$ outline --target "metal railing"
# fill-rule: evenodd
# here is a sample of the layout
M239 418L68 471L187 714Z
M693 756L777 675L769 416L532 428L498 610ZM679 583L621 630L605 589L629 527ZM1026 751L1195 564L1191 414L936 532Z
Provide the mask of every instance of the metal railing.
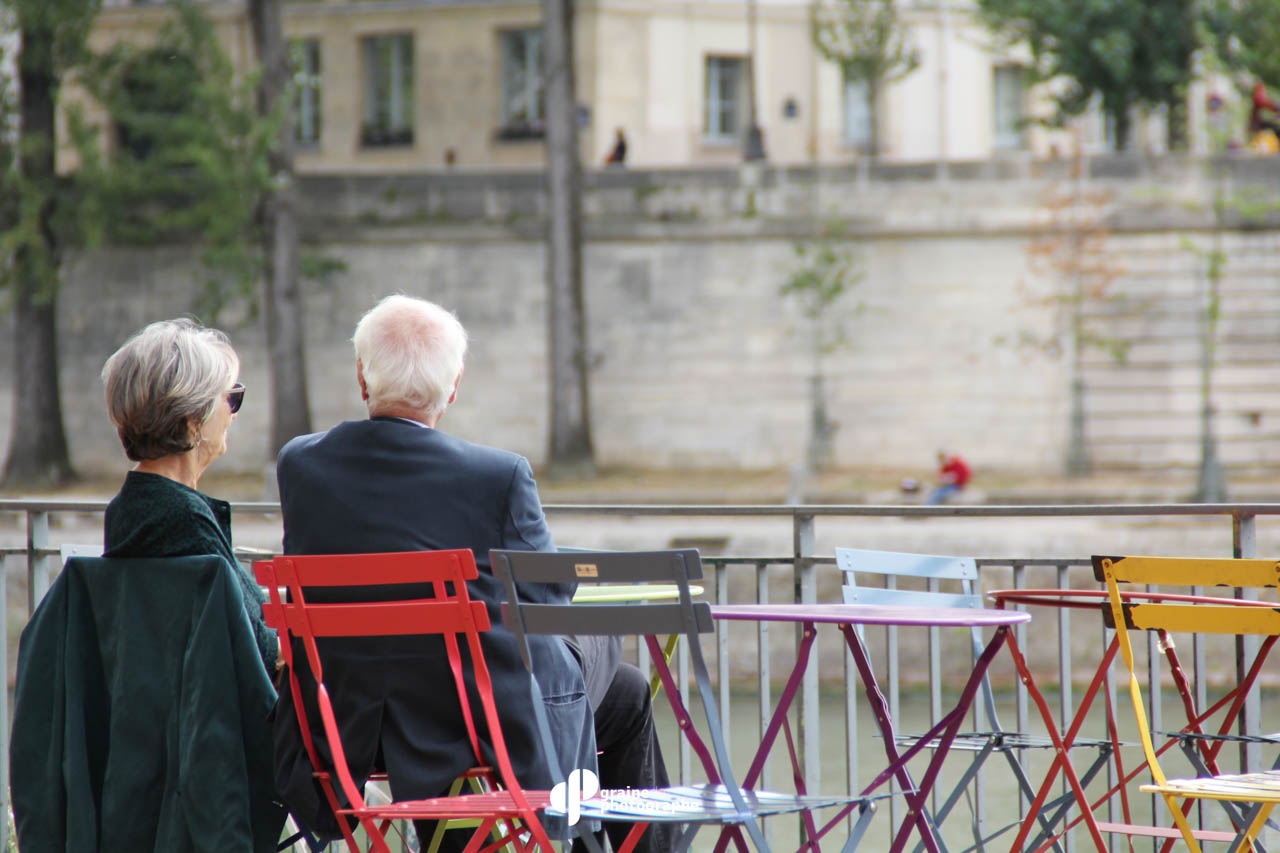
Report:
M949 518L958 520L1017 519L1115 519L1163 524L1180 519L1189 524L1220 521L1230 525L1230 547L1233 557L1257 556L1257 519L1280 515L1280 504L1178 505L976 506L871 506L549 505L545 508L554 528L564 519L577 518L606 529L600 520L713 519L759 524L770 522L789 528L790 543L768 556L703 556L712 576L709 592L717 603L730 603L731 577L740 587L754 578L755 592L747 601L781 600L771 595L769 580L783 571L789 579L786 601L810 603L819 601L819 574L834 564L832 549L819 543L834 536L819 530L822 525L877 519ZM26 534L10 535L0 526L0 555L7 580L25 565L28 617L46 591L62 545L52 531L70 529L75 537L75 525L51 526L51 517L102 514L104 501L0 500L0 525L12 516L20 516ZM1003 586L1026 587L1033 572L1051 572L1051 586L1095 586L1089 554L1114 551L1107 541L1078 543L1076 556L1057 557L1029 554L977 559L983 581L1000 571ZM811 665L797 699L796 734L807 789L820 790L820 671ZM1056 612L1056 672L1045 679L1057 686L1061 720L1072 712L1074 673L1070 611ZM782 638L770 637L767 623L755 629L755 659L750 665L762 724L770 715L773 688L769 649ZM857 729L858 681L845 654L845 691L845 783L855 790L858 778ZM728 731L733 654L727 629L718 632L713 656L719 678L720 704ZM929 706L936 720L945 688L936 629L932 629L927 646ZM887 632L887 681L892 714L899 714L900 676L896 633ZM269 517L280 512L276 503L246 502L231 505L236 518ZM1260 700L1256 691L1242 711L1241 733L1256 734L1259 730ZM1025 686L1015 683L1016 723L1021 731L1032 721ZM0 692L0 746L8 756L8 690ZM1037 630L1029 647L1027 627L1018 626L1018 643L1025 649L1044 644L1049 632ZM1242 770L1260 767L1261 753L1256 745L1241 749ZM682 780L692 777L691 756L681 739L678 761ZM1256 653L1258 642L1245 640L1236 649L1237 667ZM1198 642L1191 658L1197 676L1206 671L1205 651ZM7 760L0 763L0 798L8 805ZM1160 684L1159 655L1151 654L1150 684ZM0 612L8 613L6 584L0 584ZM687 684L687 659L681 653L677 672ZM1153 703L1153 728L1159 729L1160 703ZM664 547L672 542L644 541L634 547ZM8 632L0 632L0 645L8 660ZM95 539L100 539L100 524L88 523ZM978 787L978 820L985 807ZM1204 678L1195 678L1203 702ZM1099 621L1097 637L1105 637Z

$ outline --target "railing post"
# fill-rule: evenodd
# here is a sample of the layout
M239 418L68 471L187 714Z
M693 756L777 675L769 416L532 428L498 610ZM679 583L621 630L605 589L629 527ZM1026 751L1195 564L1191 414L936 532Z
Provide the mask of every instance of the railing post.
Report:
M1059 719L1064 722L1073 719L1074 714L1071 642L1071 608L1061 608L1058 612L1058 649L1060 681L1059 686ZM1058 589L1070 589L1070 565L1060 563L1056 568L1057 585ZM1068 832L1065 839L1067 853L1075 851L1074 832ZM1063 773L1062 788L1064 794L1071 795L1071 789L1067 779Z
M718 628L716 636L717 642L717 665L718 697L720 716L720 722L726 749L730 749L732 725L731 720L731 703L728 624L721 624ZM714 573L717 604L724 605L729 603L727 564L717 561L714 566Z
M27 513L27 557L28 579L28 617L32 614L48 590L49 580L48 559L43 552L49 545L49 514L45 511L29 511Z
M1146 692L1150 700L1147 711L1149 728L1152 732L1164 731L1162 706L1163 700L1161 674L1163 652L1157 631L1146 631L1146 642L1148 659ZM1164 801L1158 794L1153 793L1149 796L1154 814L1158 813L1162 815L1161 820L1171 819ZM1148 592L1158 591L1154 585L1147 584L1142 588Z
M799 728L800 752L805 783L809 791L820 791L820 764L819 741L821 736L819 718L819 682L818 661L815 657L805 673L800 691ZM812 557L815 550L815 520L813 515L797 512L793 517L794 600L798 603L809 604L816 603L816 572ZM802 639L803 626L798 624L796 631L797 648Z
M930 726L936 725L942 717L941 629L931 625L927 630L927 646L930 714ZM935 786L931 795L930 808L936 813L942 796ZM927 590L935 593L940 590L940 584L937 579L931 578L927 581ZM975 805L976 814L975 819L981 826L981 799ZM974 707L979 707L982 703L974 701Z
M1015 718L1017 730L1021 732L1028 731L1029 721L1029 697L1026 685L1020 678L1015 678ZM1012 567L1012 585L1014 589L1026 589L1026 566L1014 560ZM1026 623L1014 626L1014 636L1019 648L1025 650L1027 646L1027 630ZM1031 802L1025 792L1019 790L1019 800L1018 817L1024 817ZM1017 756L1019 763L1027 766L1027 750L1019 750Z
M9 845L7 816L9 811L9 769L8 765L10 721L7 682L8 641L7 618L7 591L8 559L7 555L0 555L0 612L3 616L0 621L6 630L0 631L0 661L5 661L6 677L6 688L0 691L0 756L4 756L0 763L0 850L9 850Z
M757 648L758 730L762 739L772 712L770 640L769 622L761 619L757 624ZM757 562L756 569L757 604L769 604L769 564L765 562ZM767 780L771 777L772 759L766 758L761 778Z
M1257 555L1256 530L1256 515L1233 512L1233 549L1235 558L1253 558ZM1261 698L1259 690L1255 687L1247 693L1238 724L1238 731L1242 736L1253 738L1260 734ZM1261 642L1256 634L1236 637L1236 683L1242 682L1250 665L1257 657ZM1240 744L1241 772L1251 772L1262 768L1261 744L1255 741ZM1257 590L1243 590L1236 593L1247 599L1257 600Z

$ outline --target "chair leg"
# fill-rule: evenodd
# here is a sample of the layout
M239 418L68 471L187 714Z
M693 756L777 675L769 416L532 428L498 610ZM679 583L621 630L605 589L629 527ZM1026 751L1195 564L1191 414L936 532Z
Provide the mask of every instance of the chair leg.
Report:
M1247 830L1236 839L1229 849L1228 853L1239 853L1246 850L1257 850L1259 846L1255 841L1267 822L1270 814L1274 807L1272 803L1256 804L1254 811L1249 815L1250 821Z
M876 811L876 807L873 801L868 800L859 807L859 816L845 844L842 849L842 853L854 853Z
M693 839L700 827L698 824L687 824L684 829L680 834L676 844L676 853L686 853L691 847Z
M370 818L360 818L360 824L369 840L370 844L369 850L378 853L393 853L385 840L385 822L383 827L379 827L376 819ZM354 850L358 851L358 846Z
M1195 837L1186 817L1182 812L1181 805L1176 797L1170 794L1164 794L1163 797L1191 853L1203 853L1198 841Z

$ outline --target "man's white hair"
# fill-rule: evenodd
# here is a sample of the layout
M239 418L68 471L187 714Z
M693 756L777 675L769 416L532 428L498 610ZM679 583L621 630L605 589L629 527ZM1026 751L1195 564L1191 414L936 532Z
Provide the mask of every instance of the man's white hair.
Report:
M429 300L398 294L386 297L360 319L353 337L355 353L360 363L371 412L393 406L410 408L437 417L445 410L462 369L467 345L466 331L453 313Z

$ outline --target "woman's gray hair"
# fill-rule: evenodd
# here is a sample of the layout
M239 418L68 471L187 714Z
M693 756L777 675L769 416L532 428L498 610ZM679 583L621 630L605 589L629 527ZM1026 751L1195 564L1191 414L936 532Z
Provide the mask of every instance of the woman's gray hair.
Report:
M189 451L195 447L191 426L193 422L201 427L211 418L238 376L239 359L223 331L204 327L187 318L152 323L127 340L107 361L102 370L107 411L129 459L136 461L155 459Z
M386 297L360 319L353 337L355 355L360 363L371 412L390 406L402 406L434 416L441 414L447 406L462 369L467 345L466 331L453 313L431 301L399 294Z

